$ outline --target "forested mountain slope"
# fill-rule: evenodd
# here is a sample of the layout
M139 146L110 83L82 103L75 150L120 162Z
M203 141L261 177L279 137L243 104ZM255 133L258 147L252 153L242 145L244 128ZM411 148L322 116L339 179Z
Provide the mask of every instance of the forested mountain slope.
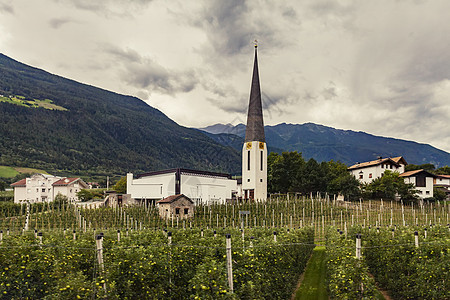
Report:
M194 168L235 173L240 171L240 155L230 147L222 146L198 130L181 127L158 110L151 107L138 98L122 95L73 81L18 62L0 53L0 165L35 167L55 173L69 173L81 175L123 174L128 171L138 172L177 167Z

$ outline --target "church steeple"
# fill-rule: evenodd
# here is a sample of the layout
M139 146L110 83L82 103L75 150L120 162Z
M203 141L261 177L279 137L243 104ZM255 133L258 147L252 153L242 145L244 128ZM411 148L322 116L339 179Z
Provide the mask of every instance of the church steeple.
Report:
M257 45L255 45L255 52L253 72L248 112L245 142L242 149L242 195L243 199L247 199L259 201L265 201L267 198L267 146L265 142L264 126L263 119L260 87L257 56Z
M265 142L265 138L263 118L262 110L261 95L259 77L257 55L257 46L255 43L255 52L253 72L249 104L248 111L246 132L245 141L246 142L256 141Z

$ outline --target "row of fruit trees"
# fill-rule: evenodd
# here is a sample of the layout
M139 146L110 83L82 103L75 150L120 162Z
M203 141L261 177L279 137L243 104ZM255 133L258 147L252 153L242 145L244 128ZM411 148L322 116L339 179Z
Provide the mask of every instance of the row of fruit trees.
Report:
M289 299L316 243L325 243L327 256L327 281L330 299L369 299L374 296L377 286L387 290L394 299L449 299L450 238L449 219L450 205L444 202L431 203L420 206L407 206L397 202L364 202L340 203L332 199L318 196L314 197L281 196L262 203L242 203L222 205L197 205L194 219L161 219L154 205L127 207L85 209L64 203L21 205L0 205L0 294L7 299L46 298L51 299L124 298L165 299ZM361 235L361 244L357 247L355 236ZM231 247L227 247L227 234L231 235Z

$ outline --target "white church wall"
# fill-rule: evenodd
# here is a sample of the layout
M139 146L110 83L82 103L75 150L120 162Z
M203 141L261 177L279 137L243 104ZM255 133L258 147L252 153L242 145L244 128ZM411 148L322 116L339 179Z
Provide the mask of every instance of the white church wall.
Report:
M155 175L133 179L133 174L128 172L127 177L127 194L131 194L131 198L138 199L161 199L175 194L175 173L170 173L158 175Z
M233 180L226 178L212 177L191 175L185 174L181 174L181 193L187 196L197 203L211 204L212 203L225 203L226 200L232 198L232 193L237 191L237 180Z
M243 144L242 167L242 185L243 193L245 193L245 190L254 190L254 200L263 200L267 199L267 147L266 143L255 141L252 142L248 142ZM248 157L250 152L250 164L249 162Z

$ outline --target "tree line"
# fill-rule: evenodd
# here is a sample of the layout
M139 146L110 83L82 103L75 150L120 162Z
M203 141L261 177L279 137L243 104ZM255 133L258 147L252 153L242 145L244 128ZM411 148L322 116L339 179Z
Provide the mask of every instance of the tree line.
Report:
M406 184L397 172L386 171L382 177L378 178L367 184L359 182L347 169L347 165L338 161L318 162L312 158L306 161L303 157L301 153L295 152L284 152L281 154L271 152L268 157L268 193L282 193L293 192L307 195L311 193L327 193L331 195L343 194L346 200L369 199L380 199L391 200L400 199L407 202L417 201L419 199L413 184ZM447 166L440 171L449 169Z

